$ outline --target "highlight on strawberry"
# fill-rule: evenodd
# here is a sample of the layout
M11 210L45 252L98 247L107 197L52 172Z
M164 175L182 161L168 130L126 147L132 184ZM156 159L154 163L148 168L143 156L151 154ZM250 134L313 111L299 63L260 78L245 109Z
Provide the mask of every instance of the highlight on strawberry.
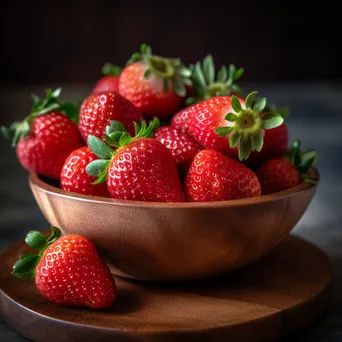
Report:
M34 278L37 289L50 302L68 306L87 307L94 309L103 309L111 306L116 297L116 285L108 267L104 262L91 241L83 236L73 234L62 236L59 228L55 227L51 227L52 233L47 239L40 231L29 231L24 241L34 250L38 252L37 254L24 254L20 256L18 261L14 264L12 274L19 279L25 279Z
M1 131L4 136L12 141L12 146L16 148L17 156L22 166L29 171L55 179L59 179L61 170L65 159L73 150L84 144L77 127L79 109L70 102L64 102L60 101L61 87L54 90L46 89L46 99L41 100L39 96L33 94L32 97L34 103L30 113L23 121L13 123L8 127L2 126Z

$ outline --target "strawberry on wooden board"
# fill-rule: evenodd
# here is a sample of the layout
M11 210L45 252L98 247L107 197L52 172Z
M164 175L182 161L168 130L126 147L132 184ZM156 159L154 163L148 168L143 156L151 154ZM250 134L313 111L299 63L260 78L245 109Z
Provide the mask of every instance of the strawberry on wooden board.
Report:
M194 158L185 179L185 190L188 201L195 202L220 201L237 199L258 196L261 194L261 188L257 177L253 171L240 162L217 151L209 150L202 150Z
M92 152L89 147L85 146L80 148L73 151L66 159L62 168L60 182L61 188L67 191L83 194L95 196L106 197L110 197L107 187L106 183L96 184L92 184L96 181L96 177L91 176L86 173L86 166L91 162L99 158L94 154Z
M158 56L152 54L151 48L145 44L142 44L140 53L133 54L127 65L122 71L119 80L119 92L136 106L140 109L146 118L158 117L162 119L166 119L172 116L181 106L186 95L186 89L185 85L191 85L189 78L192 72L184 66L179 58L166 58Z
M60 237L62 232L56 227L52 227L52 235L47 239L40 231L30 231L26 236L25 241L33 250L38 251L38 254L27 254L21 255L13 267L13 275L20 279L25 279L34 278L36 286L40 293L52 303L70 306L87 307L94 309L101 309L108 308L113 302L116 297L116 285L107 265L104 262L91 241L84 237L79 235L67 235Z
M189 168L192 161L194 157L199 151L203 149L193 138L179 130L171 126L164 126L155 131L154 137L169 149L173 156L177 165L180 174L185 174Z
M262 189L262 194L268 194L288 189L298 184L302 181L310 183L315 183L317 179L313 173L310 173L310 169L317 159L316 153L313 149L306 152L302 152L300 146L302 141L298 140L295 140L285 155L285 156L278 158L273 158L268 160L258 169L256 173L259 179Z
M106 130L107 134L106 139L107 144L101 140L93 136L89 136L88 143L94 154L103 159L93 161L88 165L86 169L89 175L98 177L97 184L106 181L111 197L118 199L159 202L184 202L185 198L180 180L177 171L176 164L171 153L161 142L151 138L153 131L159 127L159 121L156 117L147 128L145 120L142 122L141 127L135 122L135 137L131 137L120 123L113 120ZM116 147L114 151L110 146Z
M118 92L119 90L118 86L119 78L121 72L121 68L118 66L108 63L107 63L102 67L102 72L103 76L97 81L92 91L93 94L108 91L114 91Z
M42 101L37 95L32 95L34 102L31 112L27 118L20 122L15 122L9 127L1 127L2 134L12 141L12 146L16 146L16 154L21 164L26 170L55 179L59 179L62 167L66 158L71 152L84 144L81 137L76 123L78 118L78 109L70 103L64 102L63 104L59 99L61 87L53 91L50 89L46 89L46 98Z
M257 92L252 92L246 98L246 100L238 99L235 95L231 96L217 96L193 105L192 111L196 112L192 116L191 122L189 123L187 132L205 148L215 150L229 155L242 161L247 159L252 151L261 152L264 142L264 133L266 129L271 129L280 126L284 120L280 114L271 112L267 114L263 112L266 105L266 99L263 98L253 103L254 98Z
M118 93L110 91L111 92L105 92L93 94L84 99L80 109L79 118L79 129L84 141L87 141L89 135L93 135L101 139L105 140L105 131L111 120L120 121L132 135L134 131L134 122L140 122L143 118L141 112L126 99Z

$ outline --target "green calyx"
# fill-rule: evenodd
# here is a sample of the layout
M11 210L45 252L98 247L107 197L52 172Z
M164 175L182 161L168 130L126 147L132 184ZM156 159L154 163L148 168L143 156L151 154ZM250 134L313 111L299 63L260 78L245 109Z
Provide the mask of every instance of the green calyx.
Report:
M118 66L110 63L105 63L102 68L102 74L105 75L119 76L121 72L122 69Z
M285 155L286 159L287 157L297 169L303 181L314 184L317 183L318 178L316 174L310 172L310 168L314 165L317 160L317 155L315 150L309 150L304 153L301 149L301 140L298 139L293 142L288 150Z
M192 85L190 78L191 74L191 70L184 66L180 58L165 58L160 56L152 55L151 47L145 44L142 44L139 53L134 53L127 63L128 64L136 62L141 61L146 64L147 67L144 73L144 79L150 79L154 75L163 80L164 90L168 92L173 89L176 93L176 94L182 97L186 96L186 85Z
M52 232L49 238L47 238L39 231L29 231L25 238L25 241L33 250L38 251L38 254L25 254L20 256L18 261L14 264L12 274L13 275L20 279L26 279L34 277L36 268L39 262L47 247L54 243L61 235L61 232L59 228L52 226L51 228Z
M17 122L12 123L9 127L1 126L1 131L3 135L8 139L12 141L12 146L16 146L19 140L29 134L31 128L31 124L34 118L44 115L52 111L57 110L62 113L68 116L73 122L77 123L78 119L79 109L81 104L81 100L77 105L75 105L69 102L61 102L59 98L61 93L62 88L58 88L54 90L48 89L46 91L46 96L44 100L41 100L39 96L32 94L32 98L34 103L30 113L23 121Z
M243 107L237 97L233 95L231 101L233 112L228 113L225 118L229 123L230 125L216 128L215 131L219 136L225 136L230 135L229 143L231 148L237 147L240 161L246 160L252 151L256 151L260 152L262 149L264 140L263 138L265 129L271 129L280 126L284 120L281 114L270 112L264 112L266 105L266 98L261 98L254 102L254 98L257 92L252 92L245 98L245 106Z
M135 131L135 135L133 138L119 121L110 121L110 125L106 127L106 134L105 138L107 143L106 143L94 136L88 136L88 145L94 154L100 158L89 163L86 168L86 172L90 175L98 178L93 184L98 184L104 182L106 179L107 173L113 157L115 156L119 149L138 139L153 137L154 132L160 125L160 121L155 116L148 126L145 120L140 125L134 121ZM113 147L117 148L114 151Z
M233 93L240 95L243 90L233 82L237 81L243 74L245 69L241 68L236 69L236 67L232 64L227 68L226 66L222 66L215 78L215 66L213 58L211 55L207 55L202 62L198 61L195 65L191 66L192 73L191 74L191 80L193 85L194 97L191 97L186 100L186 104L188 105L217 96L227 96Z

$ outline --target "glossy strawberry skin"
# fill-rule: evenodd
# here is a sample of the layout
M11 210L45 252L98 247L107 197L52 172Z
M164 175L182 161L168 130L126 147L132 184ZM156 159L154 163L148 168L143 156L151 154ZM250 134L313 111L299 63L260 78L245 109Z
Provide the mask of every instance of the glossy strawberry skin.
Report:
M189 168L193 159L198 152L203 149L193 138L179 130L171 126L165 126L158 129L155 133L154 137L159 141L165 146L166 146L173 156L180 174L185 174Z
M100 139L104 139L106 126L109 126L111 120L115 120L121 122L126 128L130 134L134 134L134 126L133 122L140 122L143 118L141 112L131 104L131 103L116 92L101 92L103 93L93 94L87 97L83 102L80 109L79 122L79 129L84 141L87 141L89 135L93 135Z
M61 188L67 191L83 194L95 196L106 197L110 197L107 187L106 183L91 184L96 181L96 177L91 176L86 173L86 166L91 162L98 159L98 158L86 145L72 152L66 159L61 172L61 178L60 180Z
M196 109L195 105L191 105L183 109L177 113L172 117L171 124L174 128L178 129L185 133L188 133L189 124L190 124L194 115L195 115Z
M58 112L52 112L37 117L32 121L29 135L19 140L16 149L17 157L24 168L29 171L51 178L59 180L62 167L67 156L74 150L84 145L76 124L63 114Z
M145 118L151 118L155 116L162 119L170 118L181 106L183 99L179 96L171 89L167 93L164 89L163 80L154 75L150 79L146 80L143 76L147 66L141 62L136 62L125 67L121 73L119 80L119 93L126 98L143 113Z
M107 185L112 198L131 200L161 202L184 202L185 198L177 170L175 162L171 153L163 144L156 140L151 138L140 138L119 149L110 164L107 176Z
M261 188L257 177L254 172L238 161L219 152L211 150L201 150L195 157L186 176L185 185L185 189L188 200L194 202L220 201L237 199L258 196L261 194Z
M41 294L51 302L60 304L73 306L88 307L96 309L107 308L112 304L116 296L116 288L114 280L107 265L102 260L92 242L84 237L77 235L67 235L60 238L46 249L36 269L35 280L36 285Z
M112 91L113 92L118 92L119 90L118 84L119 80L119 76L110 75L106 75L99 79L95 85L92 91L93 94L104 92Z
M263 163L256 173L259 179L262 189L262 194L269 194L288 189L297 185L300 181L300 176L298 171L291 161L285 158L272 158Z

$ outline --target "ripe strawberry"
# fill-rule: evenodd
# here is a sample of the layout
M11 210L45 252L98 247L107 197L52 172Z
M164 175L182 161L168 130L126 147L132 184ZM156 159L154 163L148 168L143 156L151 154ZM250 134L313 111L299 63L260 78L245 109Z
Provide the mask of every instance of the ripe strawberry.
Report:
M141 112L136 108L126 99L116 92L103 92L101 93L93 94L84 99L80 109L79 120L79 130L84 140L87 141L89 135L93 135L101 139L105 140L105 130L107 125L109 125L111 120L115 120L121 122L132 135L134 131L134 121L139 122L143 119Z
M169 59L162 57L153 55L150 47L145 44L141 45L141 52L133 54L127 65L121 73L119 80L119 92L126 98L142 111L146 118L151 118L155 116L166 119L176 112L180 107L186 94L186 90L185 85L192 83L188 80L192 72L182 64L180 59L170 58Z
M92 91L93 94L108 91L113 91L117 92L119 91L118 84L119 80L119 76L121 72L121 68L115 65L108 63L107 63L103 66L102 71L103 77L97 81Z
M194 202L219 201L229 200L257 196L261 195L261 188L257 177L254 172L238 161L227 156L217 151L209 150L202 150L197 154L193 160L185 180L185 189L188 200Z
M110 197L107 187L105 183L97 184L92 184L96 181L96 177L90 176L86 173L86 166L91 162L98 159L92 152L89 148L85 146L75 150L67 157L64 163L61 173L61 178L60 180L61 188L67 191L90 195L104 197Z
M67 235L60 237L61 233L58 228L52 226L52 235L47 239L40 231L30 231L25 238L26 243L33 249L38 251L40 254L25 254L21 256L14 266L12 274L20 279L35 278L35 284L40 293L51 302L63 305L86 307L97 309L107 308L112 304L116 296L116 286L113 278L107 266L101 258L92 242L83 236L75 235Z
M263 194L268 194L284 190L292 187L300 183L302 180L306 182L313 183L316 181L315 177L308 172L310 168L316 161L316 152L312 150L303 153L300 148L301 142L300 140L295 140L292 145L284 157L278 158L273 158L266 161L257 171L257 175L261 185Z
M118 122L112 120L111 127L107 127L107 135L106 140L108 144L117 148L115 151L105 143L93 136L89 136L88 141L88 145L97 156L104 159L94 161L89 164L86 169L89 175L99 177L96 182L99 183L106 181L111 197L118 199L123 199L144 201L167 202L183 202L185 199L175 162L171 153L164 145L155 139L149 138L154 130L159 127L159 121L156 117L147 129L145 120L141 127L136 123L136 136L133 138L127 133L122 125Z
M253 92L246 97L247 100L239 99L235 96L219 96L211 98L194 105L192 119L188 127L188 133L192 136L204 147L227 154L242 161L248 158L252 151L261 151L264 143L264 130L277 127L283 123L283 119L281 115L277 113L262 113L266 104L266 99L260 99L253 105L253 99L257 92Z
M16 146L16 153L19 160L23 167L29 171L55 179L59 179L62 167L67 156L74 150L83 145L83 142L78 130L77 125L67 116L63 113L70 115L74 120L78 120L74 114L78 111L69 103L62 103L58 100L62 89L59 88L53 91L48 88L46 98L42 103L38 96L33 94L34 104L30 114L27 118L20 122L15 122L9 127L1 127L2 132L8 139L12 140L12 146Z
M192 119L196 112L196 106L194 105L190 105L177 113L172 117L171 124L174 128L178 129L185 133L188 133L189 123L191 123Z
M170 150L176 162L180 174L185 174L189 168L192 161L194 157L202 148L193 138L177 129L171 126L165 126L160 128L155 132L154 137L164 145Z

